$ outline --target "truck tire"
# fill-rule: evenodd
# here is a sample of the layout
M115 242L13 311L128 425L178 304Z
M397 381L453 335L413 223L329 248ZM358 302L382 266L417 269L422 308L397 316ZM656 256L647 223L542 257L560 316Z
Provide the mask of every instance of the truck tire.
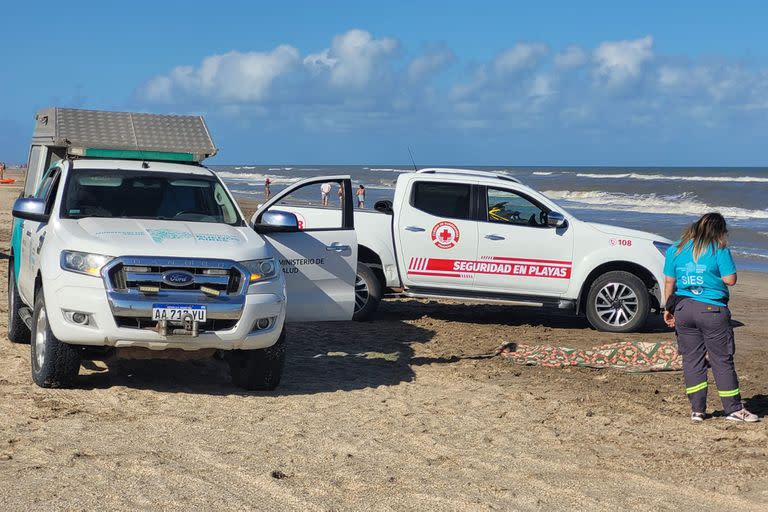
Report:
M224 354L230 368L230 373L233 384L248 390L272 391L279 385L284 367L286 354L285 327L275 344L264 349L248 350L235 350L229 351Z
M50 328L42 288L36 294L35 305L32 323L31 355L32 379L39 387L48 388L68 387L72 385L78 374L81 361L81 357L77 348L59 341L54 335Z
M644 325L649 314L650 302L648 289L644 282L634 274L623 271L611 271L600 276L592 283L587 297L586 314L591 326L600 331L623 333L636 331Z
M372 269L363 263L358 263L355 285L355 305L354 309L353 320L358 321L362 321L370 319L377 310L383 294L383 291L381 283Z
M15 270L13 259L9 259L8 274L8 339L14 343L30 343L30 331L26 324L22 321L20 314L19 314L23 304L16 285Z

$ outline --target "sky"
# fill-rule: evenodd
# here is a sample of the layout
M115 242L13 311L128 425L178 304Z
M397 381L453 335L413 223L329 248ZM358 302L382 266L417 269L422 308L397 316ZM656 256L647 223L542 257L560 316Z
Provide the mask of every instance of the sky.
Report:
M11 0L4 5L0 34L0 161L25 162L36 110L49 106L204 115L220 151L211 164L405 164L410 146L418 165L768 166L768 47L765 32L768 2L663 1L399 1L238 1L26 2Z

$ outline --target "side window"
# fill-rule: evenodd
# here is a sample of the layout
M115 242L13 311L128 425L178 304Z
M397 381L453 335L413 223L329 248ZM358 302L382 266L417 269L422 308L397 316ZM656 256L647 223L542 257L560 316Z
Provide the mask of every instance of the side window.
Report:
M238 217L235 208L229 199L224 189L220 183L216 183L214 189L214 199L219 208L223 213L225 223L232 224L237 223Z
M50 215L53 209L57 193L58 187L61 181L60 176L61 173L57 171L54 172L52 183L49 188L48 194L46 198L46 214Z
M435 216L462 220L471 218L471 185L458 183L432 182L419 181L414 184L411 200L411 205L417 209Z
M49 197L57 195L53 184L58 184L60 172L58 168L53 168L48 171L37 189L34 196L38 199L43 199L48 200Z
M43 167L43 162L41 162L44 152L43 147L38 145L33 145L30 151L27 167L27 171L24 194L26 197L35 196L35 191L38 184L40 176L35 175L36 172Z
M314 230L343 229L344 182L315 182L303 186L293 191L269 207L270 211L278 210L291 212L297 215L300 229L310 231ZM314 209L311 211L306 211L307 206Z
M536 227L546 227L548 211L545 207L540 206L529 199L510 190L497 189L488 187L487 190L487 218L488 222Z
M38 199L47 199L52 184L56 173L56 169L51 169L53 170L48 171L36 191L34 197Z

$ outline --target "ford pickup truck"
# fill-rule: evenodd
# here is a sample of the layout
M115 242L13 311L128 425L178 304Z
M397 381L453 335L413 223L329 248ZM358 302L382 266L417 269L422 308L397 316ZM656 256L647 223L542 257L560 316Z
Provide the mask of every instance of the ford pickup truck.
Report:
M228 362L233 383L247 389L273 389L279 384L285 361L285 323L291 321L348 320L352 317L357 256L349 176L314 178L294 185L260 208L257 223L249 225L224 183L199 161L216 152L202 118L58 109L47 109L38 114L27 176L27 192L13 204L14 220L8 278L8 336L12 342L30 342L33 381L44 388L74 385L83 358L96 358L112 348L133 347L155 350L180 349L186 350L217 349ZM297 215L272 207L282 196L320 182L335 182L349 193L337 227L320 231L300 230Z
M436 168L401 174L397 181L393 201L380 201L373 210L356 210L355 223L359 245L357 266L355 318L361 320L371 317L383 296L448 299L461 301L555 308L585 315L594 328L605 331L630 332L642 328L651 311L660 311L663 305L661 289L664 252L671 241L654 234L613 226L582 221L545 196L509 176L474 170ZM322 230L338 221L338 209L296 203L283 208L298 215L305 231Z

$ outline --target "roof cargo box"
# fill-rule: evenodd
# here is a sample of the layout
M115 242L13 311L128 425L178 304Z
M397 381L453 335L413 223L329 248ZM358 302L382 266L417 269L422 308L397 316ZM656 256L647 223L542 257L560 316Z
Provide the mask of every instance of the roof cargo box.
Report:
M199 162L216 154L217 150L203 118L199 116L165 115L143 113L115 112L60 108L47 108L38 112L35 117L36 121L29 158L25 195L32 195L44 171L56 160L69 157L132 159L184 162Z

